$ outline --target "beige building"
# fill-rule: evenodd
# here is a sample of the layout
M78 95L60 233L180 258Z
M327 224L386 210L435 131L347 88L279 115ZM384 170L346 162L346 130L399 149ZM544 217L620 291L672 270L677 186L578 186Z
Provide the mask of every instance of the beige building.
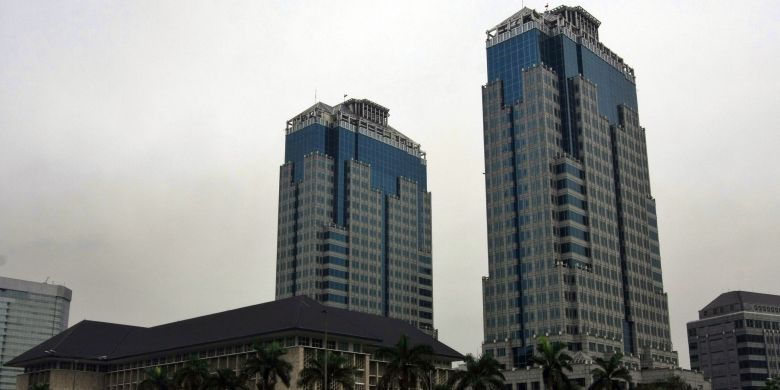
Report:
M426 344L434 348L433 364L436 368L426 379L438 383L445 383L453 361L462 360L462 355L404 321L380 316L327 307L307 297L300 296L148 328L91 321L83 321L11 361L10 365L24 368L24 373L17 378L17 389L24 390L35 384L48 384L51 390L79 389L84 390L133 390L145 379L147 368L162 367L172 373L193 357L205 359L213 371L224 368L240 370L256 344L280 343L286 350L286 359L293 365L291 389L297 389L298 373L315 357L317 352L325 349L345 356L358 369L355 390L374 390L383 372L385 362L372 355L378 348L393 345L405 334L411 345Z
M674 376L678 377L691 386L696 390L712 390L711 382L699 372L677 368L665 368L643 369L632 368L627 363L634 387L641 384L647 384L663 382ZM541 390L545 389L542 373L542 368L537 366L529 366L521 368L512 368L502 372L506 379L505 390ZM592 357L582 352L569 352L573 359L571 372L565 372L571 381L580 388L586 389L593 384L592 370L597 367Z

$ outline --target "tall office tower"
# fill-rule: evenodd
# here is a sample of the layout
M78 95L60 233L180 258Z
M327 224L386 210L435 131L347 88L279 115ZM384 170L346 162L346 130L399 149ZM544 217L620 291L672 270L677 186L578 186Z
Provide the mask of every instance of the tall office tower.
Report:
M368 100L351 99L335 106L317 103L287 122L286 133L285 164L281 166L279 196L276 290L277 299L298 295L306 295L331 306L402 319L423 329L433 330L431 243L431 196L426 187L426 159L420 145L388 125L388 109Z
M486 32L488 83L482 88L488 234L489 277L483 279L485 351L490 352L508 366L524 367L531 357L535 336L545 335L591 357L621 351L633 367L672 367L678 363L670 338L667 297L663 289L655 201L651 195L644 128L639 123L634 72L623 59L603 45L598 38L599 21L581 7L563 6L541 13L526 7Z
M712 379L712 389L717 390L745 389L750 390L764 389L766 379L780 377L780 296L742 291L732 291L721 294L699 312L699 320L687 323L691 369L702 371L705 376Z
M16 376L23 373L23 369L6 367L5 363L64 330L67 328L69 309L72 291L63 286L33 282L3 277L0 277L0 366L0 390L16 390Z

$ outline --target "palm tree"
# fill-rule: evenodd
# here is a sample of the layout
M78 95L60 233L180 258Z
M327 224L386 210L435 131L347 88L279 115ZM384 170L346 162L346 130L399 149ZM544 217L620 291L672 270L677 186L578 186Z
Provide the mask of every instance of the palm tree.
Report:
M146 369L146 374L147 378L138 384L137 390L174 390L176 387L173 381L169 376L167 372L163 367L155 367Z
M434 366L433 369L426 373L424 377L420 378L422 382L422 388L425 390L451 390L451 388L446 382L442 383L436 383L437 379L436 380L437 374Z
M248 390L246 385L247 379L243 374L237 374L233 369L219 369L205 381L203 389L208 390Z
M615 390L624 389L630 386L632 379L630 373L626 368L621 366L623 355L619 352L611 356L609 360L601 358L595 358L596 365L598 366L591 371L594 381L589 389L594 390Z
M501 364L491 356L486 354L481 355L477 360L472 354L467 354L464 359L466 366L466 370L455 370L451 375L447 383L450 388L454 390L464 390L468 388L474 390L498 390L503 389L505 378L501 371Z
M185 363L183 367L175 372L174 377L174 382L183 390L196 390L201 388L209 377L209 372L208 363L204 360L194 357Z
M572 371L571 363L572 359L565 351L566 347L563 343L557 342L552 343L545 337L540 337L537 347L537 353L533 357L533 362L543 368L543 379L547 390L558 390L570 388L571 384L564 370Z
M675 375L666 379L663 383L662 388L670 390L693 390L693 387L684 381L681 377Z
M259 390L274 390L278 380L281 380L285 387L290 387L290 374L292 370L292 365L282 358L286 353L280 345L275 342L265 347L254 345L254 354L245 361L243 373L250 378L257 378L256 387Z
M300 371L300 378L297 384L302 387L308 387L317 384L321 385L324 383L325 371L328 374L327 379L328 384L323 388L328 389L332 389L337 385L341 385L341 389L350 390L354 387L355 377L357 370L349 364L348 360L343 356L327 352L327 360L324 354L319 355L312 361L310 366L305 368ZM327 370L325 369L327 361Z
M435 367L429 362L429 357L434 354L431 346L422 344L409 347L408 337L403 334L397 343L394 347L383 347L374 352L377 357L388 361L383 375L378 384L379 390L390 389L397 384L401 390L407 390L416 386L418 379L423 377Z
M641 384L637 386L637 390L693 390L693 387L685 382L683 379L678 376L674 375L662 381L646 384Z

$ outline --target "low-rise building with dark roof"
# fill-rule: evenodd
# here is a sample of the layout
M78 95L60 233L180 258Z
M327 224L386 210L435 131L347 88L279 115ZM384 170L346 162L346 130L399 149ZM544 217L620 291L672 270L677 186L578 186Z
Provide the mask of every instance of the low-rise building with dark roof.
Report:
M736 389L744 390L763 389L767 378L780 375L780 296L742 291L730 291L722 294L699 311L699 320L687 323L691 369L700 370L708 377L712 379L713 389L717 390Z
M145 377L146 369L159 366L173 372L193 357L206 359L212 370L226 368L239 369L255 345L277 342L287 350L285 357L293 365L291 389L296 389L297 373L321 350L325 349L344 355L359 370L360 376L356 382L356 390L374 389L381 376L383 362L372 354L377 348L395 345L402 335L406 335L411 345L426 344L433 348L432 361L436 369L428 379L438 383L445 382L452 362L463 359L461 354L415 327L401 320L329 307L305 296L289 298L148 328L84 320L13 359L8 365L24 368L24 373L18 377L17 389L26 390L33 384L49 384L51 390L67 389L100 390L134 389Z

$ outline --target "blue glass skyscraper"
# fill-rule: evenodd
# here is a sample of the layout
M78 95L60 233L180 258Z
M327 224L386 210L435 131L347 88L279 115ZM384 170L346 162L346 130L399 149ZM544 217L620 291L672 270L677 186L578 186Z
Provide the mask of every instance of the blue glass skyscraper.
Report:
M677 366L677 356L670 339L667 296L663 288L655 202L650 190L645 133L639 122L634 71L616 54L601 43L598 36L599 21L581 7L563 6L541 13L526 7L488 31L487 42L488 82L482 89L489 259L489 277L483 278L485 351L492 354L509 367L527 366L538 336L546 336L566 344L570 351L593 357L622 352L630 366L646 368Z
M389 109L368 100L351 99L334 107L319 102L287 122L284 161L280 172L276 299L297 295L307 295L328 305L402 319L426 330L433 330L432 270L431 259L431 194L427 192L426 156L418 144L388 124Z

